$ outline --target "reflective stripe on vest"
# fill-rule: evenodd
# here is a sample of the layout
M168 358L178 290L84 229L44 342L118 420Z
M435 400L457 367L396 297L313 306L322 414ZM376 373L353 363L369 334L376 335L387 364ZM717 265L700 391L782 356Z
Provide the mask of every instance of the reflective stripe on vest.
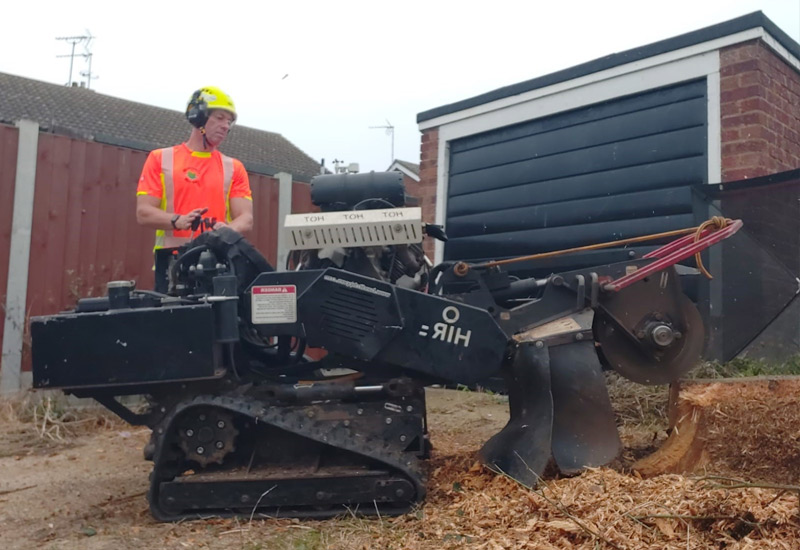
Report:
M164 211L169 212L174 212L174 147L162 149L161 170L164 180ZM225 205L225 223L231 221L229 194L231 189L234 167L232 158L221 154L223 169L223 198ZM175 236L173 229L157 231L155 248L173 248L178 247L190 241L189 237Z
M229 196L232 182L234 167L233 159L223 154L221 154L223 169L223 195L225 203L225 223L231 222L230 203L230 198Z

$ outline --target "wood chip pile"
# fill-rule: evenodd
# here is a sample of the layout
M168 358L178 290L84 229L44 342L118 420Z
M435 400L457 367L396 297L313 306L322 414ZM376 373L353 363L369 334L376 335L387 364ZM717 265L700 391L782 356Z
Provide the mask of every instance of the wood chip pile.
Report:
M416 549L437 548L636 549L800 549L800 398L800 378L686 381L674 388L670 410L671 424L676 427L643 476L637 471L604 468L590 470L574 478L550 479L533 491L477 465L474 454L457 441L436 439L428 499L420 512L392 520L392 524L406 533L399 545L396 536L378 536L371 547Z
M395 536L378 536L371 547L417 549L429 548L522 549L604 548L627 549L661 549L712 548L737 549L765 548L800 549L800 524L797 492L757 487L723 488L731 481L714 478L690 478L679 475L664 475L646 479L605 468L590 470L577 477L547 481L533 491L471 462L472 457L461 455L438 460L430 480L428 501L420 512L392 520L393 526L408 533L399 546Z

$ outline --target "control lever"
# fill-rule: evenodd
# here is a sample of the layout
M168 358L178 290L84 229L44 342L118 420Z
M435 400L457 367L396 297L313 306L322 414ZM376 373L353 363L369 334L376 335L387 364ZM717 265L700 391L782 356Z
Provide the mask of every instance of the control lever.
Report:
M205 214L208 210L208 208L205 208L200 212L200 216L199 216L192 221L191 227L191 231L193 232L197 231L199 227L203 224L204 220L201 215Z
M446 234L442 225L432 224L424 224L424 230L426 234L434 238L443 242L447 242L448 238Z

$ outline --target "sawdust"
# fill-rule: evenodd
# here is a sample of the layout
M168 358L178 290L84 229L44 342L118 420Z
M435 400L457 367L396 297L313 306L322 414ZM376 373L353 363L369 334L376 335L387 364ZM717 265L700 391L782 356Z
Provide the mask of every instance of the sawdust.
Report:
M800 484L800 377L770 377L754 379L699 380L683 381L677 385L672 397L674 404L671 410L672 424L675 428L666 444L656 453L632 466L644 475L667 472L698 472L708 469L720 474L756 481L789 484Z
M12 442L11 453L0 458L0 534L4 548L102 549L147 548L213 548L247 550L382 549L518 548L557 549L707 549L800 548L800 525L797 490L746 486L727 489L728 481L709 477L712 472L753 482L773 466L784 480L797 479L788 474L789 459L774 449L731 465L725 458L718 470L709 469L704 476L662 475L645 480L629 472L625 459L615 467L590 470L573 478L551 479L534 491L478 466L474 456L481 444L507 421L507 404L502 396L432 389L428 395L429 421L433 446L426 502L413 512L397 518L360 518L349 516L327 521L209 519L160 525L150 517L144 495L150 464L142 460L141 450L148 437L147 429L102 427L30 454ZM792 438L800 425L782 408L774 412L771 401L740 406L748 416L719 434L729 448L748 448L763 435L771 446L776 435L769 435L765 427L788 421L783 433ZM637 434L631 422L622 430L627 454L632 446L653 445L653 425ZM20 423L13 429L36 433L31 423ZM800 446L796 440L780 442L783 450ZM796 394L786 389L786 410ZM730 422L735 411L720 408ZM746 394L734 393L733 399L750 399ZM746 420L750 433L740 433Z
M713 461L715 470L734 476L739 472L747 472L750 479L792 484L800 483L800 378L772 379L746 383L715 384L713 389L715 404L710 407L707 430L704 436L706 449Z

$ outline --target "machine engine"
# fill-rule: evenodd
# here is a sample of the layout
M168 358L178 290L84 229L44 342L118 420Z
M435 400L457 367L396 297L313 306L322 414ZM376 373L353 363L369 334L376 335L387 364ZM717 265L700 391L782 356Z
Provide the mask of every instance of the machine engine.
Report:
M312 201L321 208L320 214L305 214L289 216L285 224L290 236L289 247L295 250L294 258L299 269L321 269L332 267L382 280L401 287L419 290L427 287L430 264L423 253L419 231L422 227L420 208L405 208L410 198L406 196L401 174L397 172L379 173L371 172L367 174L347 174L317 177L312 188Z

